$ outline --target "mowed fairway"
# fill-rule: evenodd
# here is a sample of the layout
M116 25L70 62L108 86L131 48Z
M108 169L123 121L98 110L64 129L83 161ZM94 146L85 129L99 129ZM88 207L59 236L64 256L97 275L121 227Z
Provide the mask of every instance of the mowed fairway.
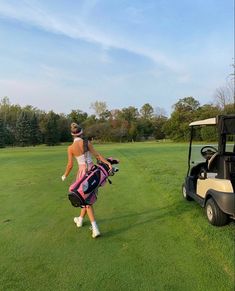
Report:
M80 230L73 224L73 217L78 215L79 209L72 207L67 197L67 191L76 174L76 163L70 177L63 183L60 178L64 171L67 160L66 146L4 149L0 150L0 261L0 290L85 290L89 291L118 290L234 290L234 221L224 227L219 228L209 225L204 214L204 210L194 202L187 202L182 199L181 188L187 168L187 145L181 144L141 143L96 145L96 149L106 157L112 156L120 159L119 172L112 178L113 184L100 188L98 201L95 205L96 218L103 236L97 239L92 239L88 219Z

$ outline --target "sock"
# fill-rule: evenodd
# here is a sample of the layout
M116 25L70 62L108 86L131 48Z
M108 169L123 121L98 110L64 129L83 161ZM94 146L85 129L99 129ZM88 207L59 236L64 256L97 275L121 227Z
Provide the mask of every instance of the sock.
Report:
M96 223L96 221L94 221L92 222L91 223L93 229L98 229L98 227Z

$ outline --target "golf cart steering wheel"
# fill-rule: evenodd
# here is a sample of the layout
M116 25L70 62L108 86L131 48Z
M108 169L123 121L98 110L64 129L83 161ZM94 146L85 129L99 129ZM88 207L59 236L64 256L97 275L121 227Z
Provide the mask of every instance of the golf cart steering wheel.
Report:
M217 149L215 147L211 146L204 146L203 148L202 146L200 153L201 151L201 154L203 157L204 158L207 160L209 160L216 152L217 154Z

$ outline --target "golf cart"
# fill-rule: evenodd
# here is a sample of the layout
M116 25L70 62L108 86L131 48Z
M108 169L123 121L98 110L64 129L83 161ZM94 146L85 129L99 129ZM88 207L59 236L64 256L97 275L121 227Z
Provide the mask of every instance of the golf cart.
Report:
M182 191L183 197L187 200L194 200L201 205L205 209L208 220L212 225L218 226L222 226L228 223L230 217L231 218L235 219L235 114L231 115L220 115L215 118L211 118L190 123L191 134L188 157L188 172L182 187ZM202 140L202 132L207 133L207 141L209 136L212 139L216 140L216 142L208 144L199 144L198 140ZM197 141L193 141L195 138Z

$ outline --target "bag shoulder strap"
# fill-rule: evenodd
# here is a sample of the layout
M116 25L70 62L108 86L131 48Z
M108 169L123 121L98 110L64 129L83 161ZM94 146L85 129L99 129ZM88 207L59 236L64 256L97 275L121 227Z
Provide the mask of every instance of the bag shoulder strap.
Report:
M89 150L88 147L88 140L89 139L85 138L83 140L83 148L85 160L86 166L86 173L88 170L88 161L87 154Z

